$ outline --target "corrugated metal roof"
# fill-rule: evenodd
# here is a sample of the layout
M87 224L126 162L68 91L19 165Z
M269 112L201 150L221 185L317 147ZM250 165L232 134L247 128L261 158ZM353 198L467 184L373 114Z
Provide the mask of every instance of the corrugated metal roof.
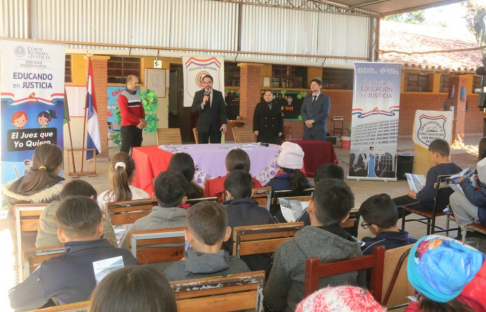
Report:
M360 9L370 11L382 15L392 15L407 12L424 9L432 7L445 5L459 2L463 2L465 0L334 0L332 1L347 6L351 9ZM313 2L329 2L327 1L321 1L317 0Z

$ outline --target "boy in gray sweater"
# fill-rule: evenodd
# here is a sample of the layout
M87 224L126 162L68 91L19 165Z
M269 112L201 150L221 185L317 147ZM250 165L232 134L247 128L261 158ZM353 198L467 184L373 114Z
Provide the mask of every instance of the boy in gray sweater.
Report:
M331 262L356 257L362 255L360 247L353 237L341 228L340 224L348 219L350 210L354 205L354 195L348 186L342 181L334 179L325 179L316 185L314 196L309 205L308 209L311 225L303 228L293 238L281 244L277 249L274 256L274 263L266 286L265 301L270 308L277 310L294 311L297 305L304 297L305 273L305 263L308 258L317 257L323 262ZM366 287L366 271L359 271L323 278L319 282L319 287L347 285Z
M229 255L228 252L221 249L223 242L228 240L231 234L231 227L228 226L228 216L224 207L220 204L216 202L201 202L187 209L187 229L184 230L187 242L192 246L192 249L186 250L184 259L176 262L164 272L165 277L170 281L182 280L216 276L225 276L238 273L249 272L250 270L243 260Z

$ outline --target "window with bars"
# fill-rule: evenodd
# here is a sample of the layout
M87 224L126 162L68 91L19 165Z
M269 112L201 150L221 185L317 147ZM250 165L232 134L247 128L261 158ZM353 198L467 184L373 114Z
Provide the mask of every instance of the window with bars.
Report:
M72 68L71 55L66 55L65 58L65 82L68 83L72 82Z
M433 84L433 74L425 72L411 71L405 72L404 79L404 86L405 92L432 92ZM442 84L448 87L448 83L446 84L444 83Z
M322 75L322 89L332 89L353 90L354 70L350 69L327 68L323 68Z
M229 62L225 62L224 65L224 74L225 84L223 84L227 87L234 86L240 86L240 68L241 67L237 66L237 63Z
M127 75L134 75L140 78L141 70L141 59L133 57L111 57L108 61L108 83L125 83Z
M271 88L307 88L307 67L296 66L276 65L272 65L272 77Z

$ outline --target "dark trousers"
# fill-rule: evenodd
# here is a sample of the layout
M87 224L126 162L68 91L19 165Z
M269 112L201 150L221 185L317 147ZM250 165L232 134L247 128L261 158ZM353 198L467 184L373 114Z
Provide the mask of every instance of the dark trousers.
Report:
M120 151L122 152L129 153L131 148L134 147L140 147L142 143L143 139L142 130L138 128L135 126L121 126L120 130L121 134L121 147Z
M304 140L317 140L324 141L326 140L326 136L324 132L313 132L307 129L304 129ZM305 124L304 127L306 127Z
M198 132L198 136L199 144L205 144L209 143L209 139L210 139L212 144L217 144L221 143L221 137L222 133L219 129L211 129L214 127L210 126L210 128L208 132Z
M416 210L427 211L432 211L428 207L421 203L417 200L413 199L407 195L405 195L393 199L394 202L397 207L398 211L398 217L399 219L405 216L411 214L407 211L405 211L400 207L405 206Z

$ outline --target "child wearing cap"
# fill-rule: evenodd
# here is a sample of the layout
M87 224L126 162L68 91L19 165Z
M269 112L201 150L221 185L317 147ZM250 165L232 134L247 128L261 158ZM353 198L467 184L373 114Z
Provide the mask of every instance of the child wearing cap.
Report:
M316 312L314 311L325 312L343 311L354 312L383 312L387 310L376 301L368 290L359 287L349 286L339 286L335 287L327 287L315 292L300 302L295 312Z
M442 236L432 235L421 238L412 248L408 259L407 268L408 278L412 286L420 293L417 301L410 304L405 310L406 312L425 311L459 311L463 312L476 311L486 311L481 302L475 298L464 293L463 290L467 284L473 280L483 265L485 257L481 252L454 239Z
M334 179L326 179L321 181L316 185L313 199L309 202L308 212L310 217L311 225L305 227L295 234L294 238L286 241L279 245L274 255L274 263L266 286L265 301L270 308L277 310L294 311L297 305L304 297L305 273L305 263L308 258L318 257L321 262L328 262L361 256L362 252L359 245L339 224L348 220L350 210L354 205L354 196L350 188L342 181ZM319 287L346 285L366 287L366 271L357 271L319 279Z
M278 157L277 162L283 173L279 174L269 181L268 186L272 187L272 192L280 190L289 190L300 191L310 187L310 183L302 172L304 153L301 147L297 144L289 142L284 142L281 146L282 150Z
M396 206L388 194L380 194L369 197L360 207L359 212L364 221L361 224L364 229L368 228L375 237L366 237L361 240L365 243L361 246L364 255L372 254L373 248L377 246L384 246L387 250L404 246L415 243L417 240L408 236L408 232L398 229L397 226L398 215Z
M455 191L450 197L450 204L451 208L454 212L454 214L457 224L463 229L467 224L476 223L481 223L486 226L486 159L480 160L477 165L478 179L478 187L473 186L470 179L459 178L460 185L464 192L464 194Z

